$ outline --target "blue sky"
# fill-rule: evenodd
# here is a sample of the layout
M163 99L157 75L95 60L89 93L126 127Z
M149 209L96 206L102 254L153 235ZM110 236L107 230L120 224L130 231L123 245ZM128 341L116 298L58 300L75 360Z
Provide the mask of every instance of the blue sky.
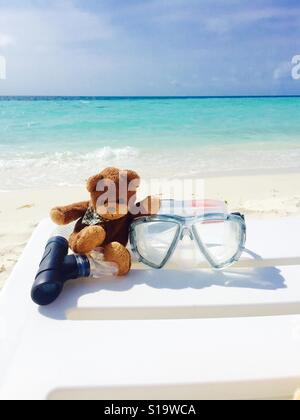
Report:
M300 5L299 0L87 0L0 0L0 54L7 60L7 80L0 82L0 94L41 95L225 95L300 94L300 82L291 79L291 61L293 56L300 53Z

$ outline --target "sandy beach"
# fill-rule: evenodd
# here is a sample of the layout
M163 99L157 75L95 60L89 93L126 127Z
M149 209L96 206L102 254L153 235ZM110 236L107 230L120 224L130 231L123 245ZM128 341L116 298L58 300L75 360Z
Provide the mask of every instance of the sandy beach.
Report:
M1 234L0 257L0 287L2 287L23 250L34 229L42 219L47 218L51 206L67 204L89 198L84 186L81 187L64 187L48 189L31 189L21 191L1 192L1 213L0 230ZM231 211L242 211L247 217L255 218L284 217L300 215L300 173L290 174L224 177L220 178L209 178L204 181L205 197L227 200Z

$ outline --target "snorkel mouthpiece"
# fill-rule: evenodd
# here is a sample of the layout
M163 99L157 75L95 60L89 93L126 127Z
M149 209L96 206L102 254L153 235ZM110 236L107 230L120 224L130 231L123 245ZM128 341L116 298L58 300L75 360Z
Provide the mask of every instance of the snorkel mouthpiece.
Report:
M48 241L41 263L32 288L31 295L32 299L37 305L44 306L48 305L54 302L60 295L66 282L71 280L90 276L90 262L86 256L72 255L68 256L69 245L67 240L60 236L55 236Z

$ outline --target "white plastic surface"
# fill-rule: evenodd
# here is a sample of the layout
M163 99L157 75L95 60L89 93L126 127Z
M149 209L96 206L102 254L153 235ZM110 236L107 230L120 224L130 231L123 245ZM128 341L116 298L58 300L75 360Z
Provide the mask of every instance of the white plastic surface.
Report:
M261 266L266 258L278 265L246 269L232 268L223 274L206 271L188 272L133 270L127 278L119 281L96 282L83 280L70 283L59 300L49 307L39 309L30 301L30 290L46 243L53 230L53 224L47 220L38 227L0 296L0 399L121 398L196 398L289 398L300 384L300 274L299 219L283 219L279 221L248 222L248 248L259 257Z

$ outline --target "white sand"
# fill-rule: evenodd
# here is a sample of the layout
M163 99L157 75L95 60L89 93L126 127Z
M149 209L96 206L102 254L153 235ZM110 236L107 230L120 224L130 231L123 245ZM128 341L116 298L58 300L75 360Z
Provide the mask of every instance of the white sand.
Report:
M1 203L0 237L1 241L0 250L0 289L17 261L33 230L42 219L48 216L50 208L56 205L67 204L89 198L83 185L82 188L71 188L65 187L43 190L31 190L0 193ZM248 217L280 217L296 215L300 215L300 174L282 174L278 175L248 176L216 178L210 178L205 181L205 198L217 198L228 201L231 210L244 212Z

